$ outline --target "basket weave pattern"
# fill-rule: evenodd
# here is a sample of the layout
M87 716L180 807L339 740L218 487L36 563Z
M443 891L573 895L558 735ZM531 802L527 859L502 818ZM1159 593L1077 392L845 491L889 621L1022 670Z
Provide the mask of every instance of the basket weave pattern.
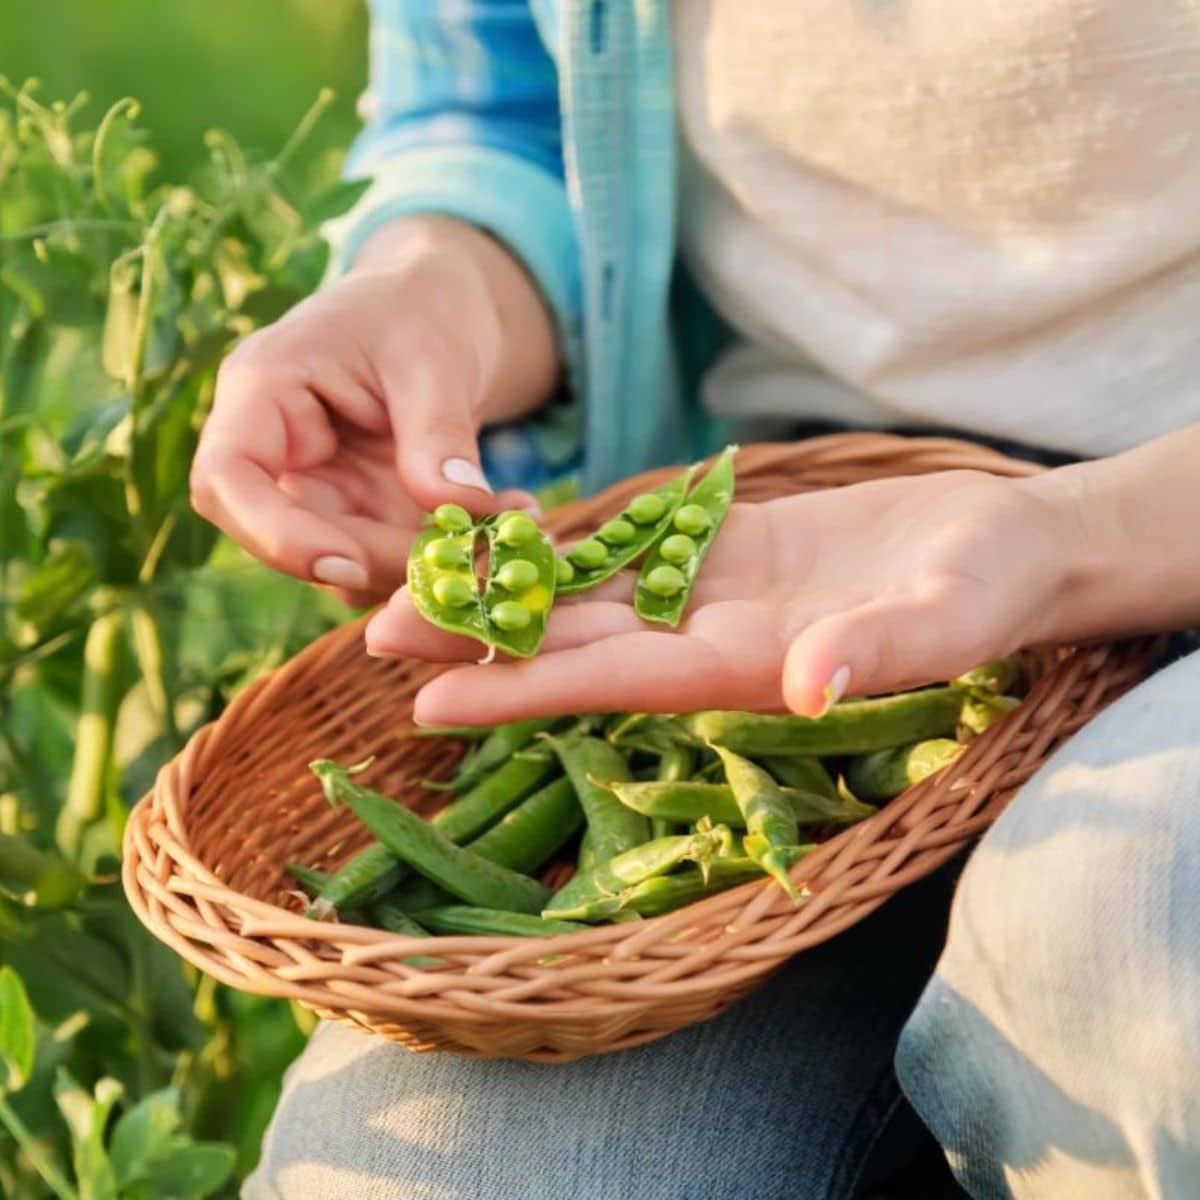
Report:
M1144 675L1159 646L1155 639L1027 655L1033 685L1025 702L971 745L947 770L902 794L876 815L828 840L794 871L811 895L799 909L773 884L753 882L663 917L545 940L454 936L416 941L370 928L308 920L284 866L294 862L332 870L369 842L370 836L348 811L330 809L306 764L319 756L350 762L376 756L365 782L428 814L446 801L417 782L446 772L460 750L442 739L404 739L416 690L442 668L411 662L382 662L364 655L361 619L320 639L287 665L249 686L216 722L198 731L131 815L125 839L124 886L134 910L154 934L201 969L237 989L294 999L328 1018L347 1020L414 1049L446 1049L465 1054L559 1061L636 1046L717 1014L757 986L792 955L851 927L901 888L928 874L989 825L1054 748ZM738 499L747 501L881 477L963 468L1020 476L1036 468L962 442L849 433L787 446L754 446L738 454ZM660 470L553 513L548 523L558 535L578 535L618 511L629 497L671 475ZM434 970L409 966L405 956L434 953L447 964Z

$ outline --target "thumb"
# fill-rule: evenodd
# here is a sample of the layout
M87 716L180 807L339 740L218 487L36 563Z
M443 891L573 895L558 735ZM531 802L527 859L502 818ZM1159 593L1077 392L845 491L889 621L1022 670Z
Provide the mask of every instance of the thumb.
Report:
M943 607L925 599L890 599L871 603L817 620L792 640L784 661L782 688L784 701L791 711L815 718L846 695L869 695L909 688L946 678L968 668L960 664L976 660L971 644L976 630L966 627Z

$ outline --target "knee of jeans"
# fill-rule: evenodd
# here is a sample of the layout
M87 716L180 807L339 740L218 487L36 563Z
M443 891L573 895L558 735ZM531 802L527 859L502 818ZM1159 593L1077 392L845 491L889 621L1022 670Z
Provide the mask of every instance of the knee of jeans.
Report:
M1044 1053L1125 1054L1125 1069L1161 1070L1154 1056L1200 1064L1200 738L1200 655L1191 655L1134 689L1073 738L1026 784L978 847L964 872L953 904L947 944L930 989L906 1032L901 1052L905 1070L916 1070L934 1044L943 1045L962 1024L945 998L957 997L1007 1041L1027 1048L1046 1040Z

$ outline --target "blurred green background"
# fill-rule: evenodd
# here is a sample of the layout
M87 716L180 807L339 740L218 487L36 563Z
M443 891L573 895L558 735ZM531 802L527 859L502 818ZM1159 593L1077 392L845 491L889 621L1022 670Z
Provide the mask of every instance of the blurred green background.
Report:
M281 1002L231 992L200 975L141 929L122 897L114 855L129 805L146 792L162 762L249 681L345 618L346 611L323 593L265 569L189 514L185 479L197 428L212 398L217 362L236 338L275 316L316 284L324 258L313 229L350 201L329 182L357 126L354 108L367 76L365 0L61 0L49 5L0 0L0 75L17 85L37 77L36 99L0 92L0 1016L0 1199L104 1196L128 1200L232 1199L254 1161L287 1064L301 1049L313 1019ZM273 158L325 87L337 99L287 170L227 170L229 142L204 143L212 128L231 133L255 165ZM110 105L126 95L139 101L141 118L114 120L104 155L94 158L92 133ZM138 355L129 301L145 292L150 334ZM179 187L199 181L212 204L176 204L184 193L153 189L142 178ZM167 195L175 206L151 255L151 217ZM63 822L82 797L89 811L85 836ZM91 99L80 111L52 105L83 92Z
M43 97L67 97L86 89L99 112L124 95L137 97L167 178L181 178L203 155L202 134L211 127L227 129L256 157L274 151L322 86L336 90L337 102L318 130L317 143L340 151L356 129L355 104L366 79L366 0L58 0L42 7L18 0L0 2L0 72L16 83L32 75L44 80Z

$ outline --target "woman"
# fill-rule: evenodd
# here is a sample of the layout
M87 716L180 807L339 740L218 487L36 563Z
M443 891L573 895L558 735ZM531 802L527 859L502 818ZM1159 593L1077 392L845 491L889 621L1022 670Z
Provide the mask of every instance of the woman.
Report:
M1200 566L1191 548L1200 429L1199 257L1200 26L1190 0L1042 0L957 7L948 0L586 2L496 0L436 5L377 0L368 124L349 167L376 182L335 231L335 276L325 290L243 345L226 364L193 472L196 507L269 563L366 604L394 592L419 512L452 500L479 512L519 502L557 472L580 470L586 488L701 447L731 424L777 437L820 420L862 425L950 428L1083 460L1022 482L952 472L734 508L681 634L646 633L610 594L556 609L546 653L530 663L463 667L428 685L416 710L423 721L493 721L528 713L613 708L780 707L811 715L839 697L914 685L1032 642L1191 626L1200 619ZM975 853L958 889L946 952L910 1018L940 943L946 878L907 892L851 933L798 960L762 993L717 1021L642 1050L559 1068L414 1056L350 1031L324 1027L294 1070L247 1196L613 1197L857 1196L893 1190L922 1143L893 1071L974 1196L1186 1196L1200 1166L1197 1110L1200 835L1189 799L1200 782L1200 660L1192 655L1150 680L1078 736L1025 788ZM367 629L370 652L455 659L463 648L418 621L401 591ZM678 254L693 285L667 289Z

